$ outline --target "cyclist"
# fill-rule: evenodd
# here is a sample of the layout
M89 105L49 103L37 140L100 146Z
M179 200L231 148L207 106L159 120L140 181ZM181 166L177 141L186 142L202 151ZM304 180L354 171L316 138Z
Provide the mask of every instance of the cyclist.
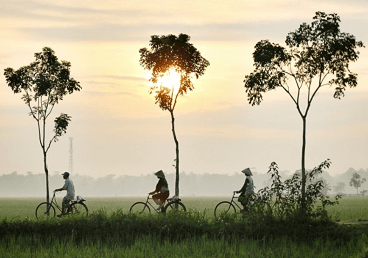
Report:
M166 200L169 196L169 191L168 184L165 178L164 172L161 170L160 170L153 174L155 174L159 180L154 191L153 191L148 194L152 195L152 198L155 202L159 206L157 210L159 210L163 208Z
M64 216L69 205L69 202L73 200L75 196L75 190L74 185L72 181L69 177L70 174L68 172L64 172L62 175L65 180L65 183L63 187L58 189L53 190L56 192L57 191L67 190L67 195L63 198L62 205L62 213L56 216L60 217Z
M244 211L247 211L247 205L250 199L250 198L254 193L254 189L253 180L251 176L253 175L250 169L251 168L247 168L241 171L244 173L246 177L246 179L243 186L239 191L235 191L235 193L240 193L240 195L238 198L238 200L242 205L244 209Z

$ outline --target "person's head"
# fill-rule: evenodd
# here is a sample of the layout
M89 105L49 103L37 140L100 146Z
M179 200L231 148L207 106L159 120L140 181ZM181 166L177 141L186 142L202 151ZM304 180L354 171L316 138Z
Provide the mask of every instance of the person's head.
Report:
M158 171L154 173L158 178L165 178L164 172L161 170Z
M250 169L251 168L247 168L243 170L242 169L242 173L243 173L248 176L252 176L253 175Z
M65 172L62 174L64 179L67 179L69 176L70 175L69 172Z

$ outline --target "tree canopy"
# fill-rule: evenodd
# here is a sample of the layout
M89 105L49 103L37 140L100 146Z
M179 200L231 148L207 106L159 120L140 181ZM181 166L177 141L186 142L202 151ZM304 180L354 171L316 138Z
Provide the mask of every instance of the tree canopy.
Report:
M151 49L143 48L139 49L140 57L140 65L147 69L152 71L152 75L150 79L154 85L151 89L150 93L155 92L155 98L161 109L166 110L173 110L175 107L178 94L179 95L183 95L195 88L192 79L192 75L197 79L203 75L209 63L191 43L189 43L190 37L185 34L180 34L178 37L172 34L165 36L161 36L155 35L151 36L150 45ZM180 75L180 86L175 97L173 91L167 87L158 87L157 84L159 78L165 76L170 69L172 69Z
M294 32L290 32L286 38L286 48L274 43L269 42L269 40L262 40L255 45L255 50L253 55L255 70L249 75L245 76L245 86L248 96L248 100L251 105L260 104L263 98L262 94L278 87L282 88L288 93L299 109L300 92L303 87L306 87L308 91L307 101L310 103L319 89L324 86L335 86L334 98L340 98L344 96L344 92L347 87L355 87L357 84L357 74L349 70L349 66L350 62L357 61L359 54L358 47L365 47L361 41L357 41L353 35L346 33L340 32L340 17L336 14L326 14L323 12L317 12L311 25L304 23ZM289 88L289 80L293 80L297 87L297 94L293 96ZM312 79L317 77L317 84L313 90Z

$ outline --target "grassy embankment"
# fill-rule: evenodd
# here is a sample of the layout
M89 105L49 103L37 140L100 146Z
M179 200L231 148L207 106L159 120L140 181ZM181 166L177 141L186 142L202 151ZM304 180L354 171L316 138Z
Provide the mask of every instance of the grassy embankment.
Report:
M184 202L191 211L185 214L173 216L163 216L155 214L146 217L127 214L127 210L136 199L119 198L89 199L87 203L93 213L87 218L72 217L61 219L54 219L43 221L34 221L34 209L41 200L37 199L15 200L1 199L0 228L0 257L158 257L282 257L363 257L367 254L368 228L366 224L356 224L346 225L323 222L311 222L307 224L299 224L295 222L281 222L269 220L257 221L245 220L240 217L225 217L218 220L214 219L212 215L213 209L216 203L224 198L183 198ZM363 198L349 199L341 199L339 206L331 207L337 212L341 212L340 217L347 221L364 219L364 209L367 205L368 199ZM19 216L4 216L6 211Z

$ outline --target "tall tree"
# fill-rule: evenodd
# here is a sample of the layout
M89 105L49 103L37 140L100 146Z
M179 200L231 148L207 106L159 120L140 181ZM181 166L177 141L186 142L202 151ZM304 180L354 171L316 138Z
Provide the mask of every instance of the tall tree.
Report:
M366 178L361 178L361 177L358 173L354 173L352 176L352 177L349 184L357 189L357 195L358 193L358 188L361 187L362 183L366 182Z
M23 93L22 98L25 103L28 107L30 111L30 115L36 120L38 128L38 138L42 149L43 157L44 170L46 177L46 199L49 203L49 180L48 178L49 172L47 164L47 153L51 146L52 142L58 141L58 138L65 134L71 118L68 114L62 114L54 119L54 133L50 140L46 140L46 121L52 112L54 107L65 95L70 94L81 89L79 82L70 77L70 62L64 61L59 62L57 57L52 49L48 47L44 47L41 53L35 53L35 61L28 66L24 66L15 71L13 68L6 68L4 73L8 86L12 89L14 93Z
M302 179L302 213L305 208L305 198L306 170L305 166L306 148L306 134L307 116L314 98L319 90L324 87L334 86L334 98L341 99L347 87L353 88L357 86L357 74L350 71L349 64L357 60L359 55L358 47L363 47L363 43L356 40L354 36L347 33L340 32L340 17L336 14L327 14L323 12L316 12L311 25L304 23L294 32L290 32L286 38L286 48L274 43L269 42L269 40L263 40L257 43L253 55L255 70L250 74L245 76L245 90L248 96L248 100L251 105L260 104L263 99L262 94L268 91L280 88L285 91L295 105L302 120L303 135L302 136L302 155L301 159ZM295 84L295 91L290 88L289 83Z
M176 147L176 152L175 167L176 171L175 190L175 195L179 197L179 144L175 130L175 121L174 112L177 102L178 96L183 95L194 89L193 81L193 76L197 79L203 75L209 63L191 43L189 43L190 37L185 34L180 34L178 37L174 35L160 36L155 35L151 36L150 45L151 49L143 48L139 49L140 57L140 65L147 69L153 71L150 80L154 85L150 88L150 93L155 95L156 104L158 103L161 109L169 111L171 117L172 131L173 136ZM174 84L168 87L159 83L159 79L169 75L173 71L180 76L180 83L178 89L175 89Z

